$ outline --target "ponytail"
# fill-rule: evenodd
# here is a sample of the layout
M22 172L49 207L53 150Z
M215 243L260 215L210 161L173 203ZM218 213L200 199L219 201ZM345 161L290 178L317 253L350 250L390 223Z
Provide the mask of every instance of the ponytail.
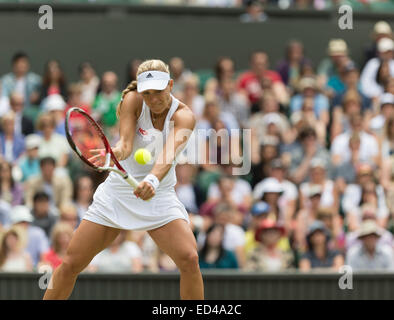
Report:
M130 82L128 86L123 90L121 95L121 99L118 105L116 111L116 115L118 119L120 116L121 109L121 105L123 101L126 94L132 91L135 91L137 87L137 81L133 80L135 81Z

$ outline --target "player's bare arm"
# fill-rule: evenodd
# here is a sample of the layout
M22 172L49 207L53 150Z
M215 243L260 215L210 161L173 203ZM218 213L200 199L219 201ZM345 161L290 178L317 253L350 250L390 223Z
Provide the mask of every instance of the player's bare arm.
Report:
M136 123L139 115L141 111L142 103L142 97L137 92L131 91L125 95L121 106L119 120L119 125L120 139L117 143L113 150L114 153L118 160L123 160L129 157L131 154L133 146L133 141L135 133Z

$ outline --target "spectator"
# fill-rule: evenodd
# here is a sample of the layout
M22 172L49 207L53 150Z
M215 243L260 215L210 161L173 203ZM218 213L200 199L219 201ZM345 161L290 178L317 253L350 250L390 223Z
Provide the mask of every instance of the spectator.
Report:
M158 247L154 241L149 235L147 231L133 231L130 236L130 240L135 242L141 250L142 256L142 261L143 269L152 272L158 272L159 268L157 259L157 255ZM175 268L176 266L174 262Z
M82 100L82 90L83 86L79 83L73 83L69 86L68 95L68 99L65 111L60 118L60 114L58 118L64 119L65 115L71 107L76 107L80 108L86 112L86 113L91 114L91 109L89 105L85 104ZM75 177L82 174L85 174L86 170L86 165L80 161L80 159L75 153L71 153L71 157L68 158L67 168L71 177ZM74 119L78 119L79 122L82 127L89 126L88 120L83 116L79 114L74 113L73 116Z
M241 22L245 23L254 22L265 22L268 18L267 14L264 12L264 8L261 1L255 0L248 0L244 1L246 9L246 13L242 14L240 17Z
M291 143L293 138L293 133L290 129L290 125L288 120L286 116L280 112L280 106L273 93L268 91L264 93L260 102L259 105L260 110L252 115L249 119L248 127L252 129L254 135L261 141L263 140L266 135L277 136L282 142L287 143Z
M1 153L2 157L8 162L15 163L25 150L25 142L23 136L15 133L15 115L13 111L10 111L2 117L0 121L1 121L2 133L0 133Z
M219 89L218 102L221 110L225 112L233 114L241 127L246 127L248 119L250 112L249 103L244 95L236 91L236 85L233 79L226 77L219 82L218 91Z
M211 221L215 218L215 212L218 206L219 207L224 203L234 209L231 216L232 220L230 222L236 225L242 225L243 218L248 209L247 205L243 205L243 201L249 201L247 198L248 195L243 194L237 195L236 201L232 199L232 196L236 194L236 189L240 190L244 193L243 186L239 184L236 186L235 180L233 176L229 175L224 175L219 178L218 184L215 184L212 190L212 183L208 190L208 200L201 205L199 214L206 220ZM211 196L209 198L209 192L211 192Z
M33 176L26 181L26 192L25 197L26 205L32 208L34 194L40 191L46 192L49 196L50 202L52 206L59 207L62 203L66 203L71 201L72 193L73 192L72 183L69 177L65 175L61 175L55 174L55 160L50 157L45 157L40 160L41 175L37 176Z
M21 230L16 227L14 227L5 232L5 233L2 237L0 251L0 270L4 272L28 272L33 270L32 262L30 257L25 248L25 242L23 238L23 230Z
M47 237L49 238L53 227L56 223L58 219L58 214L53 212L50 207L49 196L44 192L40 192L35 193L33 199L33 207L32 212L34 219L32 223L35 226L39 227L44 230Z
M142 255L140 250L136 243L135 243L126 239L128 231L124 230L121 230L118 235L109 247L100 252L92 261L88 267L88 270L92 272L133 273L137 273L142 271Z
M382 145L382 159L386 159L394 155L394 117L390 117L392 118L386 120L385 123L385 128L383 140Z
M91 111L90 105L85 103L83 99L83 85L79 83L71 83L68 88L68 98L66 107L63 113L67 113L68 110L73 107L77 107L82 109L90 115Z
M320 205L323 207L330 207L334 209L338 209L338 196L336 192L334 182L327 177L327 164L324 160L317 158L311 160L309 172L309 176L310 178L308 182L305 182L300 185L301 203L301 208L309 207L310 203L308 201L308 196L310 188L317 186L321 186L321 200Z
M74 193L74 202L73 202L77 209L78 219L82 220L83 216L92 202L93 200L94 187L92 178L88 175L84 175L77 178L75 182Z
M328 46L328 57L322 60L318 67L317 73L318 75L317 80L317 84L318 88L324 89L329 79L333 77L339 77L340 71L350 60L348 54L349 54L348 49L346 42L342 39L330 39Z
M206 133L208 138L210 133L209 129L215 129L219 127L222 127L227 130L230 135L232 130L239 130L239 125L234 115L229 112L221 111L217 100L215 99L213 100L206 100L203 115L201 119L197 121L196 126L196 130L200 130Z
M230 57L222 56L224 57L219 57L215 65L214 69L215 73L215 77L207 80L205 84L204 93L206 98L214 96L218 93L219 89L219 83L225 80L230 79L234 80L235 70L234 61Z
M295 183L300 183L306 181L308 176L308 172L310 168L313 159L320 159L326 162L324 163L329 163L329 155L327 151L318 141L316 132L313 128L305 127L299 133L297 140L290 149L286 151L287 155L284 156L290 158L290 176Z
M285 270L289 268L292 259L288 252L285 252L280 249L278 245L281 237L283 236L285 232L284 228L271 219L267 218L260 222L254 236L258 242L258 245L248 258L245 269L251 271L257 271L261 272L263 271L276 272Z
M342 91L336 93L332 100L332 104L333 110L341 106L343 106L344 102L343 100L348 92L357 92L361 101L362 112L370 112L372 109L372 103L371 99L364 94L361 89L360 78L360 74L359 70L356 65L353 61L349 61L345 66L343 70L343 73L342 77L344 88Z
M245 252L247 257L257 246L258 244L255 237L255 233L257 229L260 224L260 222L267 218L270 212L271 212L271 208L267 202L261 201L257 201L252 205L250 212L249 220L247 225L247 229L245 233Z
M26 250L30 255L34 268L40 260L41 255L49 249L49 242L46 236L44 231L40 228L32 225L33 219L29 209L25 206L14 206L11 211L11 222L13 226L21 227L27 234L27 246Z
M172 57L169 62L169 67L172 80L173 78L174 84L172 89L172 93L175 95L184 91L185 81L191 74L190 70L185 69L184 61L179 57Z
M290 103L290 109L292 113L301 110L305 99L309 98L313 99L313 105L315 116L326 125L328 124L329 120L329 102L328 98L324 95L317 92L317 83L315 79L308 77L303 77L299 83L300 93L292 97Z
M374 270L381 270L394 271L394 262L392 246L378 245L378 239L382 236L382 232L375 222L372 220L365 220L360 227L358 238L362 241L362 245L354 248L347 253L347 264L351 266L354 271L367 270L369 271Z
M338 135L339 135L351 129L350 124L350 119L355 115L363 115L361 100L361 98L358 92L354 90L348 90L343 97L342 104L341 106L336 106L333 111L332 116L332 121L330 138L332 142ZM367 116L363 117L367 119Z
M237 214L236 210L228 204L224 203L220 203L215 207L213 223L220 224L224 226L223 247L227 250L232 251L236 254L237 258L238 265L241 269L244 265L245 261L245 233L243 229L239 226L233 223L236 214ZM197 239L197 242L200 248L202 247L203 243L205 243L206 234L204 232L200 232Z
M34 125L32 121L27 117L23 114L24 107L25 103L23 95L22 95L18 93L12 93L10 96L10 106L15 115L15 122L14 127L16 136L17 135L23 135L25 136L34 133Z
M67 99L67 85L64 73L58 61L54 60L49 60L45 66L44 75L42 81L42 85L40 97L40 101L42 105L45 105L47 97L51 95L55 94L59 95L63 97L63 99Z
M344 252L346 243L347 241L345 232L343 226L343 218L339 215L338 211L333 210L333 208L319 208L316 216L317 220L322 221L327 229L331 233L331 238L328 245L330 249L335 250L339 250L340 252Z
M357 175L356 172L357 168L360 164L359 154L360 150L360 145L361 141L358 133L354 133L349 140L349 147L351 154L351 158L348 160L338 165L333 168L333 180L335 181L337 189L339 194L343 194L347 185L350 184L355 183Z
M90 107L94 102L99 85L100 81L96 74L94 69L90 62L82 62L79 67L79 73L80 79L79 84L81 87L81 95L80 99L83 104Z
M68 143L65 137L55 132L56 127L56 123L54 117L49 113L42 113L39 117L37 123L37 130L41 132L43 138L40 144L39 151L39 158L47 157L51 157L55 160L58 167L65 167L68 161L69 147Z
M235 176L232 176L230 172L227 172L227 174L223 175L219 180L218 184L214 183L209 187L208 192L208 201L217 202L223 200L230 204L235 208L237 208L243 212L246 212L250 207L252 199L252 190L249 183L242 179Z
M175 190L179 199L183 204L188 212L191 213L197 214L199 210L198 211L196 192L195 188L193 184L193 179L196 173L195 167L192 165L186 163L184 164L178 164L176 168L177 183L175 187Z
M3 200L0 200L0 234L4 227L8 227L10 224L10 219L11 219L10 215L12 206L7 202Z
M377 217L381 227L387 223L388 211L386 203L384 190L383 187L374 183L373 170L370 165L363 163L357 167L357 177L356 182L347 186L342 199L342 206L348 221L349 230L352 231L357 229L361 220L360 207L361 203L372 201L378 211L377 212Z
M93 108L94 116L106 127L112 127L116 125L117 121L116 112L116 108L120 101L121 97L121 92L119 92L117 88L118 82L118 78L116 74L111 71L107 71L102 75L101 84L101 92L97 94L93 104Z
M394 156L394 118L392 118L387 121L387 125L385 129L385 137L382 144L382 163L381 180L381 184L386 191L386 195L387 203L391 217L393 217L394 211Z
M281 206L280 199L284 191L284 189L282 185L277 179L272 177L268 177L260 182L260 183L256 185L253 191L253 200L261 200L266 202L270 205L272 214L274 215L274 220L283 225L286 220L286 208Z
M22 204L23 200L23 189L21 185L16 181L14 179L12 175L12 164L8 162L2 161L4 162L0 162L0 199L12 205L13 206Z
M328 244L330 239L330 235L323 222L319 221L315 221L309 228L307 236L307 242L308 250L302 257L299 264L300 271L307 271L318 268L320 269L333 270L337 271L344 263L344 258L338 251L329 249Z
M288 172L288 168L280 158L274 159L271 163L271 168L269 176L274 178L278 180L281 184L283 188L283 193L279 200L279 206L284 209L285 215L285 219L284 226L286 230L291 230L292 220L294 219L296 211L298 199L298 193L297 186L293 183L287 179Z
M322 145L326 145L326 135L327 127L326 123L322 120L316 117L315 110L315 102L313 97L305 97L302 104L301 110L297 111L292 114L290 118L291 122L295 125L299 125L302 127L310 127L314 129L316 133L318 141ZM288 130L288 135L291 134L294 138L296 135L296 130L292 129L293 130ZM294 141L289 139L289 143Z
M59 218L60 222L63 222L69 224L72 228L72 230L75 230L78 226L80 221L78 217L77 210L76 206L72 203L65 203L60 206L60 211Z
M0 117L4 114L8 112L10 109L10 104L9 97L4 95L3 96L2 88L1 77L0 80Z
M249 101L252 106L252 112L258 108L257 103L261 98L263 93L262 82L264 78L268 79L272 84L272 89L276 97L280 104L287 105L289 101L289 98L284 85L280 76L277 72L268 69L268 56L265 52L259 51L251 53L250 62L250 70L240 75L238 82L238 89L247 94Z
M362 219L361 225L366 221L371 220L377 224L377 210L374 205L370 203L365 203L367 204L362 205L360 210L361 212L361 221ZM346 247L347 251L352 250L356 247L362 245L362 241L358 238L361 226L360 226L353 231L348 232L346 235ZM386 245L391 247L394 243L394 238L392 233L384 228L380 228L381 232L381 235L378 240L376 245Z
M73 231L72 227L68 223L59 222L54 225L51 235L51 248L47 252L43 253L41 258L40 265L49 265L53 271L62 263L62 261L66 254L67 249L72 237Z
M264 137L261 143L256 142L257 138L253 136L253 130L252 133L252 148L254 143L256 143L256 151L252 151L252 166L251 170L253 174L252 183L253 188L263 179L269 175L271 167L270 166L272 161L279 156L279 142L277 137L268 135Z
M238 269L238 264L237 259L234 253L231 251L224 249L223 245L224 235L224 225L213 224L207 229L205 237L205 242L199 253L199 264L201 269Z
M303 251L307 249L306 234L307 236L308 229L317 219L318 213L321 208L322 188L320 185L313 185L308 189L306 194L304 194L304 198L308 201L308 205L301 209L297 212L293 230L294 228L294 233L295 247Z
M299 81L301 77L301 72L303 65L310 62L305 58L304 53L304 47L301 42L296 40L292 40L287 44L285 58L278 63L277 69L283 81L286 85L294 90L297 90Z
M43 104L44 111L49 113L53 118L55 123L55 133L65 136L66 135L65 130L65 110L66 104L61 95L57 94L52 94L46 98L44 103Z
M339 135L333 140L331 147L332 164L335 166L343 163L350 160L352 155L351 151L349 147L349 140L352 135L356 133L360 136L360 142L359 161L369 163L374 166L378 166L379 162L379 148L378 143L375 137L368 133L364 130L363 117L359 114L354 114L350 119L350 129Z
M367 63L362 71L360 80L363 93L370 98L376 99L383 93L385 85L390 77L394 77L394 61L393 56L394 44L393 40L387 38L383 38L378 41L377 48L379 53L378 57L370 59Z
M197 76L193 74L187 76L184 81L183 102L191 108L197 119L201 119L203 115L204 111L205 104L204 97L199 94L199 80Z
M36 134L32 134L25 137L25 142L26 152L24 156L22 156L18 162L18 165L22 172L21 182L24 182L33 176L40 174L40 161L38 155L38 150L42 140L40 136Z
M23 52L17 52L12 59L12 72L9 73L3 76L2 81L2 95L10 97L11 94L15 92L23 95L25 104L26 109L32 105L37 105L39 102L39 94L41 87L41 80L40 76L30 71L30 64L28 56Z
M385 21L378 21L374 26L372 37L373 37L373 43L368 46L365 51L365 60L364 64L369 61L369 60L378 56L377 44L381 38L392 38L392 30L389 24Z
M380 98L380 113L371 119L370 124L370 129L380 138L383 134L383 130L385 126L386 121L391 118L394 117L394 95L390 93L384 93Z

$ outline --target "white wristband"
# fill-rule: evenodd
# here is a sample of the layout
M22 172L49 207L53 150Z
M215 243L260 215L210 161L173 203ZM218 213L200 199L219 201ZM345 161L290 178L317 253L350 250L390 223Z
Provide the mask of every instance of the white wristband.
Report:
M145 181L151 184L154 189L155 191L159 185L159 183L160 183L158 179L155 175L151 174L149 174L142 180Z

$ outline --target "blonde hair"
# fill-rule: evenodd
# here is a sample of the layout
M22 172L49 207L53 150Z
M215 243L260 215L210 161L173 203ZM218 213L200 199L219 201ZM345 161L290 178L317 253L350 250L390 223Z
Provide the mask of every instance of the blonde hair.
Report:
M38 118L36 123L36 127L38 131L42 131L43 129L43 123L48 120L49 121L50 121L53 128L55 128L56 124L54 117L49 113L42 113Z
M76 217L78 216L77 209L75 205L71 202L61 203L59 210L60 208L60 218L65 214L71 214Z
M64 222L59 222L55 224L51 233L51 239L53 250L57 253L59 252L60 248L59 241L58 243L58 238L60 234L65 233L69 235L71 240L74 230L73 229L68 223Z
M4 125L5 121L9 120L14 121L15 121L15 115L14 111L10 110L2 116L1 121L1 125Z
M149 60L146 60L139 65L136 75L138 76L140 74L147 71L161 71L163 72L170 73L169 68L169 66L161 60L157 59L153 59ZM121 99L117 107L117 109L116 113L118 118L120 117L121 107L121 105L126 94L137 89L137 81L133 79L128 85L122 92L121 97Z

